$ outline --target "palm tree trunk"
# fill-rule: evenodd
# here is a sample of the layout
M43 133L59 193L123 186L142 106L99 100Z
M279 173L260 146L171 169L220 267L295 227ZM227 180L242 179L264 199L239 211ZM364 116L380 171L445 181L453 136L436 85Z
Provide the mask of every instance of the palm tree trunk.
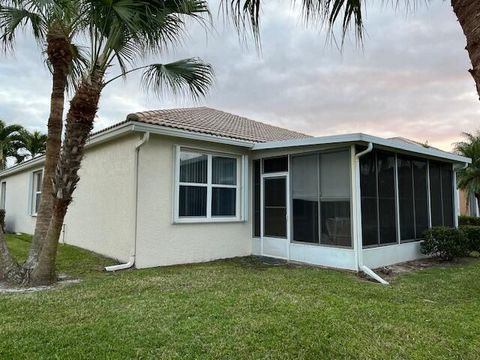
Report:
M67 115L67 120L65 137L53 184L54 195L52 216L44 244L41 250L37 266L32 270L30 281L31 285L50 284L56 280L55 265L58 243L65 215L72 200L72 195L79 181L78 173L84 153L84 147L92 129L102 88L103 72L89 80L83 80L71 102L69 111Z
M472 67L469 71L475 81L478 95L480 96L480 1L476 0L452 0L451 3L454 11L466 37L467 42L466 49L469 55Z
M48 123L48 135L42 189L42 193L37 216L35 231L27 260L24 266L27 270L33 268L37 262L43 244L46 236L52 215L53 203L53 189L52 182L60 155L62 130L63 126L64 96L67 83L67 75L72 59L70 39L61 33L57 36L54 32L47 34L47 52L49 61L53 69L53 78L50 108L50 113Z

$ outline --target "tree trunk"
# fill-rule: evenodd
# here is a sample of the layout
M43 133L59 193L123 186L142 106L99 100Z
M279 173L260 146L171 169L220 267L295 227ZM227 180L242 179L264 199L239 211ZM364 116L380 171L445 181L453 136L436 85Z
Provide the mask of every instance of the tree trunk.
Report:
M67 115L67 120L65 137L53 184L54 197L53 204L53 213L43 247L40 252L38 263L31 273L30 284L35 285L50 284L56 280L55 265L58 243L65 215L72 200L72 195L79 181L78 173L84 153L84 147L92 129L95 116L98 108L98 104L102 87L103 73L95 75L91 79L83 80L71 102L69 111Z
M475 81L478 95L480 96L480 1L476 0L452 0L451 3L454 11L466 37L467 42L466 49L469 55L472 67L469 71Z
M50 32L47 36L47 52L49 61L53 69L53 79L50 108L50 113L48 123L48 133L42 189L42 193L37 216L35 231L27 260L24 266L27 270L33 268L37 262L43 244L46 236L52 215L53 203L53 188L52 183L60 154L63 123L64 98L67 82L67 77L72 58L70 39L62 33L56 34Z

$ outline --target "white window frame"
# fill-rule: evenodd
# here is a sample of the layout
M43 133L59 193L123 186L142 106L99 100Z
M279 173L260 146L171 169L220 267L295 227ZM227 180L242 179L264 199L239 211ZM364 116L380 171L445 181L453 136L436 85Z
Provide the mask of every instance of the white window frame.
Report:
M173 216L173 223L205 223L228 222L239 222L246 221L245 211L241 210L245 208L245 197L244 193L246 189L245 182L245 177L246 171L245 164L248 164L246 157L238 154L225 153L197 148L186 147L177 145L175 147L174 176L174 193ZM207 187L207 193L206 216L202 217L191 217L179 216L179 196L180 186L186 186ZM207 184L198 183L180 182L180 155L182 151L194 152L207 156ZM235 216L212 216L212 210L211 206L212 200L212 188L236 188L236 203ZM224 185L212 183L212 158L217 156L232 158L236 160L236 185Z
M0 196L0 207L1 209L5 209L6 207L6 188L7 184L6 181L2 181L1 183Z
M36 208L37 202L36 204L37 195L41 195L42 193L43 179L44 173L43 175L43 170L38 170L33 172L32 173L32 178L31 176L32 182L31 181L32 184L30 194L31 198L30 199L31 208L30 209L31 216L36 217L37 215ZM41 174L41 180L40 190L36 189L36 178L38 174Z

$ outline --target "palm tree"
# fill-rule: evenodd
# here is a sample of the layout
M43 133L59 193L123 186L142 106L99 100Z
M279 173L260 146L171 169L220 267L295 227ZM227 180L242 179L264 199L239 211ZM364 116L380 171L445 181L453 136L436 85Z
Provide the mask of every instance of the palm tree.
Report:
M40 155L45 154L47 145L47 135L40 132L36 131L31 132L25 129L19 130L19 142L20 150L26 151L26 154L22 155L25 160L27 157L32 159Z
M142 71L143 85L159 95L170 89L174 94L189 95L196 99L205 95L213 80L213 72L210 65L196 58L185 59L166 64L156 63L142 66L141 61L145 53L162 54L164 50L181 39L187 17L202 21L202 15L208 14L207 4L202 0L152 0L148 1L120 0L82 0L82 13L88 26L83 35L88 35L88 60L78 83L67 114L65 136L53 183L53 192L54 196L52 216L45 239L38 256L29 266L20 267L12 258L4 244L3 234L0 233L0 272L6 280L17 283L40 284L47 284L55 281L55 264L58 241L66 212L79 179L78 172L83 157L85 144L92 129L102 91L109 84L133 72ZM118 67L118 75L107 77L107 70L111 72Z
M15 157L17 152L17 148L19 143L19 133L23 128L19 125L6 125L5 121L0 120L0 169L2 170L6 168L7 162L7 157Z
M472 162L468 167L457 172L457 186L469 194L473 194L480 205L480 130L475 134L467 133L463 133L466 140L455 144L455 151L463 156L471 158Z
M27 263L33 264L33 260L39 253L51 219L53 202L52 191L52 181L59 158L63 125L63 115L66 89L69 83L73 85L82 67L82 57L78 47L72 43L72 39L83 27L79 2L72 0L0 0L0 41L4 49L13 50L17 33L29 29L40 47L41 52L46 55L46 62L52 74L52 85L50 111L48 122L48 138L41 199L34 233Z
M335 24L341 25L342 43L350 28L353 28L357 41L362 42L364 30L364 17L363 13L367 5L367 0L301 0L302 16L307 22L318 22L327 25L333 35L333 28ZM479 29L480 9L480 0L450 0L451 5L466 38L466 47L472 66L469 71L475 82L478 95L480 96L480 33ZM259 34L261 7L262 0L222 0L222 7L226 13L230 14L236 27L242 30L251 27L255 38L259 40ZM415 8L417 0L391 0L395 8L403 4L408 9ZM296 0L291 0L292 6L297 4ZM430 0L423 0L427 4Z

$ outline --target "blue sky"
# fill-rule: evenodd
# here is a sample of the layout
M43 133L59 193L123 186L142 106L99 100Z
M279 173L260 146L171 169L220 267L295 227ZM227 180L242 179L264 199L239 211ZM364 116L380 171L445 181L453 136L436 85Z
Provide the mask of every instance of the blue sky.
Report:
M317 136L343 133L362 132L385 137L403 136L449 150L452 143L460 139L462 131L476 131L480 112L480 105L473 81L467 71L470 66L465 47L465 39L448 2L436 1L427 6L420 6L415 12L395 11L388 6L371 5L367 10L365 42L363 48L348 39L342 52L333 44L326 42L325 32L314 26L307 27L299 20L298 13L283 1L271 1L264 6L262 16L262 52L256 52L252 42L241 42L233 29L217 17L217 5L212 5L215 29L206 31L193 24L183 44L161 58L148 60L161 62L194 56L198 56L214 65L216 81L207 98L195 103L185 99L159 98L144 92L136 76L114 83L106 89L102 97L95 129L100 129L125 119L128 113L142 110L186 106L208 106ZM0 70L0 117L6 121L19 123L31 129L46 130L50 91L50 78L37 45L27 34L19 37L15 54L1 55Z

